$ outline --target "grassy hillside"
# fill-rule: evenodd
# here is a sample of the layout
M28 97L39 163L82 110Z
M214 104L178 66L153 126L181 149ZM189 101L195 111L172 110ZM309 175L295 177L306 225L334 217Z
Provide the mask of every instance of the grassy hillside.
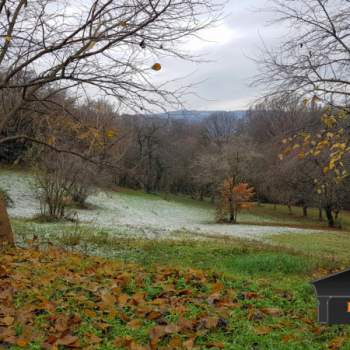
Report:
M16 177L10 172L6 184L17 183L17 187L9 187L17 201L24 195L24 199L13 213L12 223L18 239L25 249L2 254L0 265L0 281L9 291L5 293L7 309L0 308L0 347L15 350L24 348L29 350L83 348L106 350L194 349L198 350L295 349L350 349L350 326L320 326L316 321L316 299L310 281L350 266L350 240L346 231L323 231L324 225L313 218L303 218L296 212L290 216L283 207L259 206L240 216L241 225L221 225L228 230L242 230L250 240L217 233L218 225L211 223L214 208L210 203L194 201L183 197L147 195L141 192L120 189L116 192L103 193L91 198L97 208L82 212L82 218L93 215L101 221L60 222L48 223L39 222L30 217L24 218L17 215L18 207L30 211L26 206L35 203L35 198L24 184L29 178L17 173ZM301 230L286 229L285 226L300 227ZM197 232L190 231L189 227L200 227ZM164 234L164 227L171 228L168 235ZM99 225L104 220L112 220L106 225ZM317 227L323 229L315 231L309 227ZM60 251L52 250L54 244ZM141 230L147 234L141 237Z
M152 195L120 188L113 191L108 190L103 191L96 189L96 193L88 198L90 210L71 208L68 214L77 219L82 225L102 231L117 235L139 236L156 239L174 237L178 231L190 232L194 234L221 235L226 235L238 237L261 238L271 234L292 233L310 233L312 228L321 229L322 225L300 224L299 219L277 213L264 212L263 207L257 207L252 210L239 213L239 225L219 224L215 223L215 208L211 203L197 201L181 196L175 196L167 194ZM21 219L28 225L28 230L42 231L46 234L56 230L57 224L49 226L45 224L40 227L37 223L30 220L41 212L33 178L29 173L4 171L0 174L0 186L6 189L14 202L14 206L9 209L9 213L12 218ZM69 224L63 222L61 226L63 232L67 229L71 230Z
M301 227L320 228L327 228L327 223L324 212L323 215L323 221L319 221L319 213L317 208L308 208L308 216L304 217L302 213L302 208L293 206L291 215L286 205L279 205L275 206L271 204L261 204L263 205L257 206L253 209L253 213L266 217L268 217L276 224L283 224L292 225L296 227L303 226ZM346 231L350 231L350 211L341 211L339 218L339 222L341 223L342 229Z

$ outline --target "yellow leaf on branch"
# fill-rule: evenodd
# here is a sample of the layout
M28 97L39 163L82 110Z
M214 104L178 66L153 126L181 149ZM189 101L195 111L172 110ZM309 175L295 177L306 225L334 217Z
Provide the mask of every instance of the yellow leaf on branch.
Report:
M161 70L161 65L159 63L155 63L152 67L153 70L157 71Z

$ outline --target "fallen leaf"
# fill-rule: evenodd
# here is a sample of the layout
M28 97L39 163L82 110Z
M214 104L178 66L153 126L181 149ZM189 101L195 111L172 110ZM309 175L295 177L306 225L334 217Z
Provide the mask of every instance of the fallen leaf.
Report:
M179 332L180 328L178 325L174 324L169 324L164 327L164 332L167 334L171 334Z
M16 345L20 347L25 347L29 344L29 340L22 338L21 338L16 341Z
M90 334L86 336L87 340L88 340L88 344L99 344L102 340L101 338L93 334Z
M121 294L120 296L119 294L118 301L119 305L121 306L125 306L127 303L129 299L129 296L126 294Z
M84 312L85 315L91 318L95 318L97 315L95 312L89 309L85 309Z
M149 320L153 320L157 319L163 315L160 312L156 311L152 311L146 314L146 318Z
M219 319L216 317L208 317L204 319L203 318L204 324L204 326L208 329L213 329L217 327Z
M79 340L79 338L78 337L70 335L67 335L57 340L57 344L60 345L62 345L70 347L81 347L77 344Z
M280 316L282 314L282 310L277 308L264 308L260 310L262 311L262 312L269 315L274 316Z
M6 316L6 317L0 319L0 325L9 326L11 326L14 322L15 318L14 320L14 317L10 316Z
M222 342L214 341L216 342L211 342L207 344L207 347L210 348L216 348L223 349L225 348L225 344Z
M182 342L181 337L177 336L174 337L173 336L169 342L168 346L172 348L177 349L181 348L182 344Z
M336 350L341 349L346 339L346 338L342 336L335 337L337 338L332 339L328 345L328 349L332 350Z
M194 347L195 338L189 338L189 339L183 342L183 348L187 350L192 350Z
M136 319L129 321L127 324L127 326L133 329L137 329L138 328L142 325L142 321L137 319Z
M273 330L270 327L266 326L262 326L255 328L255 330L256 334L260 335L264 335L268 334Z

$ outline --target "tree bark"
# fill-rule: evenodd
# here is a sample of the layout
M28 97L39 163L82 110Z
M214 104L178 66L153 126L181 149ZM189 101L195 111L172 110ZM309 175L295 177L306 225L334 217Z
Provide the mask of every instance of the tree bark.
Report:
M0 196L0 245L7 245L14 246L14 237L10 222L7 211L6 206L5 200Z
M319 221L323 221L323 212L322 207L319 207L319 216L318 214Z
M334 227L335 223L334 220L331 206L326 206L325 208L326 218L327 216L328 226L330 227Z
M334 210L335 218L335 220L338 220L340 210L339 212L338 208L337 210Z
M308 216L308 207L307 206L303 206L303 216L306 217Z

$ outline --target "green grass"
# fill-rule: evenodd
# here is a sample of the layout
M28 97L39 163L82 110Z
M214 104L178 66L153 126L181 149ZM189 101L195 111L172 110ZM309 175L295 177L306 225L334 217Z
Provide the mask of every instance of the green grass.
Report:
M336 262L322 257L318 258L281 247L235 239L227 239L208 241L156 241L118 239L110 241L106 240L104 244L114 250L118 258L126 262L137 263L152 271L152 267L169 266L179 268L199 268L205 270L210 274L222 274L221 280L229 288L234 289L240 306L231 310L227 318L228 331L217 330L210 335L210 339L199 336L195 342L199 349L210 349L204 344L219 342L228 350L244 349L327 349L329 344L337 337L350 334L349 326L319 326L316 321L316 302L313 289L309 282L326 269L327 273L341 266ZM148 324L133 332L121 322L112 322L111 332L116 335L131 335L142 342L147 338ZM152 279L146 280L144 289L150 299L156 298L162 291L162 285L155 284ZM92 333L95 331L87 319L82 325L78 334ZM200 311L196 305L187 304L188 318L196 317ZM176 285L179 290L188 288L187 282L183 278L179 278ZM278 310L278 315L263 314L260 310ZM167 314L167 321L177 319L176 314ZM343 349L350 349L350 343L345 342ZM133 288L131 284L126 291L132 293ZM72 310L79 311L71 304ZM110 349L103 346L99 349Z
M344 269L350 262L348 255L350 244L347 232L327 232L316 234L294 234L274 235L269 238L273 244L223 237L219 238L205 237L201 240L186 239L182 240L164 240L158 241L116 236L105 230L96 230L90 227L58 223L42 224L27 220L13 220L14 229L24 238L29 238L35 233L45 240L53 239L55 244L82 251L82 246L88 254L102 255L125 262L144 266L149 272L155 267L175 267L181 269L202 269L210 275L220 274L220 279L225 287L235 289L239 307L233 308L227 318L227 330L216 330L208 337L199 336L196 340L197 349L209 349L208 342L224 344L224 349L232 350L261 349L291 350L298 349L329 349L337 339L345 340L340 349L350 349L350 326L320 326L316 321L316 299L310 281L339 269ZM138 330L133 331L118 321L110 321L112 334L131 335L142 343L146 338L150 325L146 324ZM146 278L144 282L144 289L149 299L156 298L162 291L162 285ZM195 317L201 312L196 305L191 303L187 305L187 317ZM96 332L87 319L82 324L79 334ZM188 282L180 276L176 281L176 286L179 290L188 288ZM165 315L167 321L176 322L178 316L175 312ZM278 311L276 315L262 313L264 309ZM128 293L132 293L135 287L131 284L124 290ZM105 343L100 349L115 349ZM31 296L16 300L20 304ZM72 311L76 306L71 305Z
M326 233L296 234L289 234L271 235L268 239L272 242L301 252L305 252L311 255L325 257L334 260L350 262L350 257L349 253L350 249L350 233L346 232L324 232Z
M308 208L308 216L304 218L301 207L292 206L292 214L290 214L287 206L283 205L263 204L256 206L252 209L252 213L263 217L268 218L273 222L277 224L283 224L300 227L309 228L327 228L327 223L324 212L323 215L323 221L319 221L318 212L318 208ZM342 211L339 216L339 222L341 223L343 231L350 231L350 211Z
M41 223L31 220L13 219L12 223L16 233L23 244L45 245L49 242L73 251L77 251L92 255L101 255L106 257L140 265L151 271L153 267L164 267L169 266L181 269L203 269L210 275L220 274L220 280L229 288L234 288L239 307L233 308L227 317L228 327L226 331L218 330L212 333L210 339L199 336L196 341L197 348L201 350L210 349L205 345L210 341L223 343L226 349L232 350L261 349L350 349L350 326L320 326L316 321L316 299L310 281L335 271L347 268L350 264L350 236L345 230L310 234L284 234L267 236L268 242L252 241L222 237L198 236L199 240L195 240L185 231L176 234L183 239L155 241L137 238L126 238L122 231L118 234L113 230L95 228L87 225L78 225L68 222ZM293 215L289 214L286 206L278 206L275 211L272 205L264 204L240 215L239 222L246 223L281 225L308 228L326 228L326 222L318 222L318 213L316 209L309 210L309 218L303 218L301 208L293 208ZM116 320L112 322L111 331L116 335L131 335L142 343L146 338L149 327L147 323L137 331L132 331L122 323ZM207 202L198 202L186 197L163 196L164 200L179 202L189 206L198 206L212 210L213 206ZM162 286L150 280L146 280L144 289L150 299L155 298L162 290ZM121 195L152 200L159 200L159 196L130 190L122 190ZM97 330L91 326L91 320L87 319L82 324L79 334L93 333ZM343 226L346 230L350 229L350 214L344 212L341 216ZM188 304L188 317L193 317L201 312L196 305ZM260 310L265 308L281 310L278 315L263 314ZM188 283L182 278L178 278L176 285L178 289L186 289ZM31 295L19 295L16 301L19 305L29 300ZM177 321L178 314L172 313L165 316L167 320ZM333 346L335 339L345 340L340 347ZM99 348L103 350L115 349L115 347L105 344ZM134 285L130 284L127 288L127 293L132 293ZM40 349L39 345L31 344L29 349ZM27 242L35 236L39 237L36 242ZM247 298L247 293L252 295L255 297ZM77 311L71 304L70 309ZM36 322L45 322L44 318Z
M134 190L127 188L117 188L118 195L123 195L150 200L157 200L162 199L169 202L173 202L185 205L192 207L197 207L204 208L213 209L214 205L210 201L206 200L201 201L193 199L191 197L184 195L176 195L169 193L146 193L142 191L138 190Z

